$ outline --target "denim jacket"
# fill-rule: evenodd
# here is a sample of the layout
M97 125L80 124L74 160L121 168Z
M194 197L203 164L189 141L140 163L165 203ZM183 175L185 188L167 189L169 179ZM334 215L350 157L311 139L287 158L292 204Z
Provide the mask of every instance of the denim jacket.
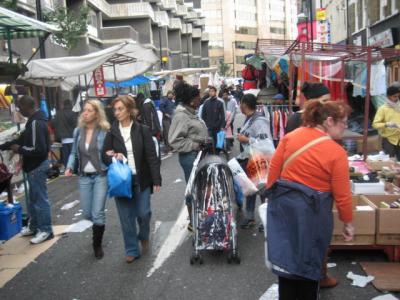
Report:
M321 279L321 270L323 261L331 240L333 229L333 221L332 210L333 200L331 192L320 192L301 184L282 180L278 180L267 192L268 201L267 216L267 235L268 253L269 259L273 266L273 272L280 276L291 278L299 277L317 281Z
M80 128L78 127L74 129L73 136L74 141L70 155L68 161L66 169L69 169L74 170L75 165L77 162L79 167L80 165L80 155L78 149L78 144L79 146L81 136L80 135ZM97 146L99 158L101 165L101 170L105 172L106 172L108 168L106 164L105 165L102 159L102 152L104 144L105 137L107 133L105 130L100 130L97 136ZM75 161L77 157L78 161ZM80 172L79 169L78 167L78 172Z

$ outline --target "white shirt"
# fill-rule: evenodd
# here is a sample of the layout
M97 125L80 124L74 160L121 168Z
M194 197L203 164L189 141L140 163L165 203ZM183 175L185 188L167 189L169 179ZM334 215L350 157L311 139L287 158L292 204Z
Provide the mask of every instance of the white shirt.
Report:
M128 127L122 127L121 123L119 124L119 128L124 141L125 147L127 151L127 156L128 164L131 170L134 175L136 174L136 169L134 157L132 144L131 137L131 128L133 123L132 121Z

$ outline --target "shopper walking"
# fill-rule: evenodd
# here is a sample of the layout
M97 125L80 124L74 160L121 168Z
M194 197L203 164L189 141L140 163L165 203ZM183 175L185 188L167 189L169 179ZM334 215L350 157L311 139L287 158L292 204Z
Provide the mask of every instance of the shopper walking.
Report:
M331 97L330 96L330 92L328 88L322 83L317 83L305 82L302 87L301 91L307 101L310 100L317 100L323 102L329 101ZM301 126L303 122L302 117L304 110L300 110L292 114L288 119L285 131L286 134L296 129Z
M387 100L385 104L379 107L374 119L372 126L377 129L382 138L382 147L386 154L388 154L392 157L396 157L397 160L400 160L400 111L400 86L396 84L393 84L387 88Z
M51 209L48 197L47 185L46 181L49 168L48 155L50 148L50 140L49 136L46 116L43 112L35 108L35 100L30 96L23 96L18 100L17 105L21 114L28 119L24 131L19 138L6 143L0 146L0 150L12 150L14 153L22 155L22 169L27 175L29 186L29 201L27 209L30 216L29 225L21 230L21 236L34 236L29 242L33 244L39 244L54 237L51 222Z
M184 172L185 179L187 184L195 160L202 144L208 140L208 132L205 123L197 116L196 111L200 104L200 94L198 89L185 83L176 86L175 90L176 94L176 99L179 103L176 109L171 125L169 133L169 142L172 148L179 153L179 162ZM190 219L188 227L189 232L193 230L192 225L192 198L187 196L185 201Z
M237 136L237 139L240 143L240 153L237 158L241 166L245 170L250 157L250 140L257 140L272 139L269 126L269 123L262 113L256 112L257 100L253 94L247 94L242 97L240 108L246 118L243 126L240 132ZM241 224L241 228L249 228L255 226L255 206L257 194L246 197L246 211L245 218ZM265 202L265 197L260 194L261 202Z
M173 150L169 143L168 136L172 118L174 113L175 107L174 98L174 94L172 91L168 91L167 96L162 98L160 104L160 111L162 112L163 116L162 120L163 130L163 137L165 145L165 152L167 153Z
M307 101L303 115L304 126L287 135L281 140L271 161L268 178L268 208L267 223L268 253L269 259L274 266L272 271L279 276L279 296L281 300L304 299L318 299L319 281L322 277L321 271L326 253L330 244L333 228L332 208L334 200L338 210L340 220L344 223L343 234L346 241L353 239L354 229L352 223L352 200L350 188L347 156L346 151L333 139L340 139L347 125L347 118L350 112L350 108L342 102L333 102Z
M104 255L102 244L103 237L105 229L105 210L107 194L107 167L102 160L102 151L106 134L110 127L106 117L103 105L97 100L87 100L84 105L83 110L80 116L78 126L73 133L73 144L65 173L66 176L72 176L74 169L79 176L79 187L80 197L84 218L93 222L92 231L92 244L94 255L97 259L101 259Z
M72 111L72 105L71 101L67 99L63 103L63 109L58 110L52 122L54 127L55 131L56 140L62 143L61 151L60 164L61 162L65 171L68 162L69 156L71 152L73 143L73 132L77 125L78 115Z
M140 257L141 253L138 243L140 241L143 253L147 251L149 247L150 230L151 208L150 199L153 191L159 192L161 185L160 161L157 157L155 145L154 145L151 132L148 127L137 122L134 111L135 105L133 98L125 95L126 96L118 96L112 103L117 121L113 123L110 131L107 135L104 143L103 158L106 164L111 164L113 157L119 160L127 159L130 168L132 172L132 199L118 197L115 199L122 229L125 246L126 262L131 263ZM136 222L139 226L139 231L138 233Z
M217 97L217 89L214 87L210 87L209 90L210 98L205 101L202 108L201 118L203 119L208 129L209 135L213 140L214 144L214 148L216 152L218 152L215 146L217 142L217 133L225 128L225 110L223 101Z

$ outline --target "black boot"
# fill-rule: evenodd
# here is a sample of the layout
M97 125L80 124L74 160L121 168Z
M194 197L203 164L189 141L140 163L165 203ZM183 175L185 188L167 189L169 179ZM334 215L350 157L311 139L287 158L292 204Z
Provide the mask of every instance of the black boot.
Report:
M105 229L105 225L95 225L95 223L92 227L93 233L93 246L94 254L97 259L101 259L104 255L104 253L102 247L102 242L103 234Z

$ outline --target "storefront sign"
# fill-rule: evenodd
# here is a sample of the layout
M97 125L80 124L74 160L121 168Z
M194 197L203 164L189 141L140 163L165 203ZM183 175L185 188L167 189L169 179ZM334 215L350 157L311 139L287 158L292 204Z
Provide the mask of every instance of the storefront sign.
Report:
M324 8L319 8L321 9L317 9L316 14L316 20L319 21L325 21L326 19L326 9Z
M388 47L392 47L394 45L392 29L388 29L384 31L375 35L371 36L368 41L370 46L378 46L384 48Z
M318 21L317 26L317 41L321 43L330 43L331 39L330 34L330 24L329 22L325 20L326 21Z
M103 67L101 66L96 69L93 72L94 83L95 93L97 97L101 97L106 95L106 91L104 78Z

